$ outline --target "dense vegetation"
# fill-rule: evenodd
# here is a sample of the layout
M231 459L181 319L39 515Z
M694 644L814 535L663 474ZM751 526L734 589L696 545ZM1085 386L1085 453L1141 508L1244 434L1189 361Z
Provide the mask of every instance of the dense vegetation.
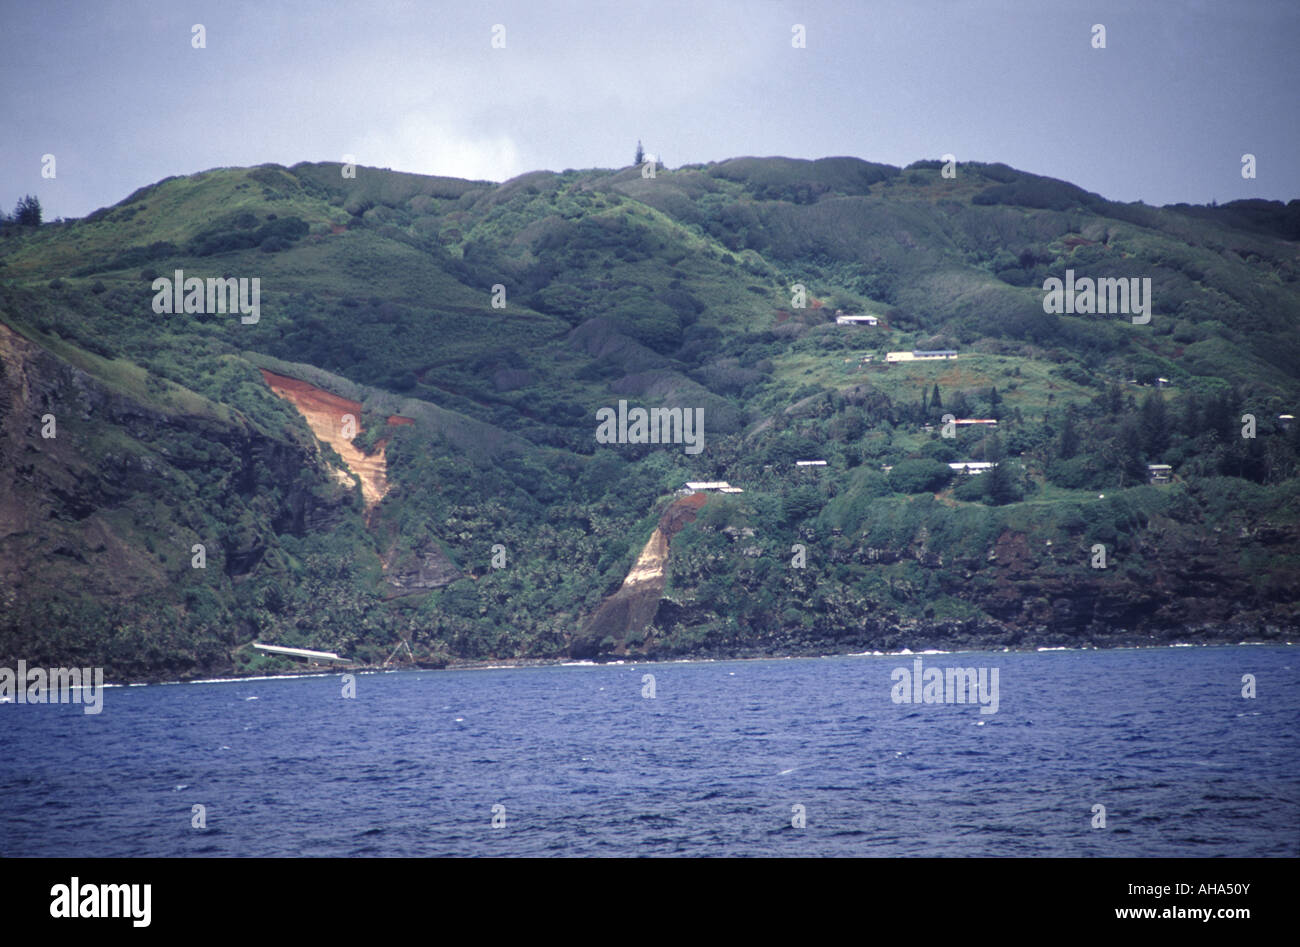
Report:
M119 676L150 677L276 666L246 649L252 640L321 647L380 662L406 639L422 661L569 654L592 612L620 583L684 480L728 480L746 492L715 497L673 538L665 598L653 625L598 640L596 652L668 654L814 652L841 648L1265 638L1293 632L1300 603L1300 426L1285 423L1300 394L1299 202L1163 208L1117 204L1068 184L994 165L961 165L952 179L933 161L901 169L849 159L740 159L672 170L534 172L500 185L320 164L218 170L156 183L82 220L0 227L0 476L5 477L0 662L103 663ZM389 493L372 511L293 408L269 392L260 367L298 378L364 405L355 446L385 451ZM1070 268L1077 276L1151 278L1153 320L1045 314L1041 282ZM705 450L693 456L677 445L596 443L595 411L618 403L704 409ZM253 325L225 313L153 314L151 281L180 269L188 276L260 279L262 317ZM885 363L887 350L957 349L957 361ZM880 327L835 325L835 310L878 314ZM1171 464L1174 483L1148 485L1147 464ZM997 462L978 477L955 472L950 463ZM997 426L944 426L950 418L997 419ZM56 416L57 437L42 436L44 415ZM206 568L193 568L194 544L205 546Z

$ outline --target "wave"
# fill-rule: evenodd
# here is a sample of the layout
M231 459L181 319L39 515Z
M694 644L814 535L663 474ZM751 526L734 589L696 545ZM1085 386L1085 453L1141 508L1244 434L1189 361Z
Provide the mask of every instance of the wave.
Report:
M195 684L236 683L258 681L293 680L304 678L331 677L338 674L322 673L311 673L309 674L281 675L255 676L231 678L202 679L189 681L180 681L162 682L166 684Z

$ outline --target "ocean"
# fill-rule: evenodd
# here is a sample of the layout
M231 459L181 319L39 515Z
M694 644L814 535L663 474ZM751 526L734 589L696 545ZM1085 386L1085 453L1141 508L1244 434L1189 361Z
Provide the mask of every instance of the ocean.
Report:
M0 704L0 856L137 856L1300 856L1300 656L1294 647L1240 646L1087 651L931 653L740 661L582 665L357 674L351 699L341 675L108 688L99 714L84 714L81 704ZM921 694L896 682L920 657L925 669L985 668L996 682L996 703L894 702ZM1243 675L1253 675L1256 697L1243 697Z

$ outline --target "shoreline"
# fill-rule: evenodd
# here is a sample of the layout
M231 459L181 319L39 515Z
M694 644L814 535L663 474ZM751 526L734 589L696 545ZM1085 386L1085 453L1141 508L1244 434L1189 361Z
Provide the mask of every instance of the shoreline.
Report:
M515 658L460 660L437 666L404 665L395 667L356 664L326 668L317 667L271 672L261 669L255 674L169 679L151 678L105 682L104 687L170 686L183 684L228 683L286 678L333 677L348 673L369 675L417 671L509 670L542 667L603 667L760 661L827 659L858 657L905 657L977 653L990 654L1031 654L1073 652L1099 652L1218 647L1294 647L1296 642L1289 640L1242 640L1238 641L1182 642L1104 646L1090 645L1076 647L1066 646L936 649L851 652L679 657L617 657L606 660L577 660L569 658Z

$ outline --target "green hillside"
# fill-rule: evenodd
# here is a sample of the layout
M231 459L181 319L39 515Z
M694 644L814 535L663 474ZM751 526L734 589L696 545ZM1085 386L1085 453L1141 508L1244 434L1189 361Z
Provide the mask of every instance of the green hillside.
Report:
M101 664L117 678L171 677L283 667L250 651L253 640L325 649L380 663L405 639L420 662L575 655L751 655L873 649L1288 639L1300 614L1300 426L1278 418L1300 408L1300 201L1159 207L1114 203L1069 184L996 165L963 164L948 178L937 160L900 168L844 158L748 158L677 168L535 172L498 185L327 164L218 169L156 183L80 221L0 227L0 663ZM712 495L691 523L674 521L661 600L650 625L590 620L620 586L685 480L728 481L745 492ZM354 445L386 464L387 495L370 507L344 461L264 379L264 369L360 406ZM595 412L619 405L703 410L704 451L689 455L680 444L598 444ZM1149 277L1152 319L1045 313L1043 281ZM257 321L229 312L156 313L154 280L184 276L260 280ZM887 362L887 352L953 349L955 360ZM835 312L877 315L879 326L836 325ZM955 473L951 462L998 462L978 477ZM1147 464L1170 464L1173 482L1149 484ZM944 416L998 421L957 427L944 437Z

